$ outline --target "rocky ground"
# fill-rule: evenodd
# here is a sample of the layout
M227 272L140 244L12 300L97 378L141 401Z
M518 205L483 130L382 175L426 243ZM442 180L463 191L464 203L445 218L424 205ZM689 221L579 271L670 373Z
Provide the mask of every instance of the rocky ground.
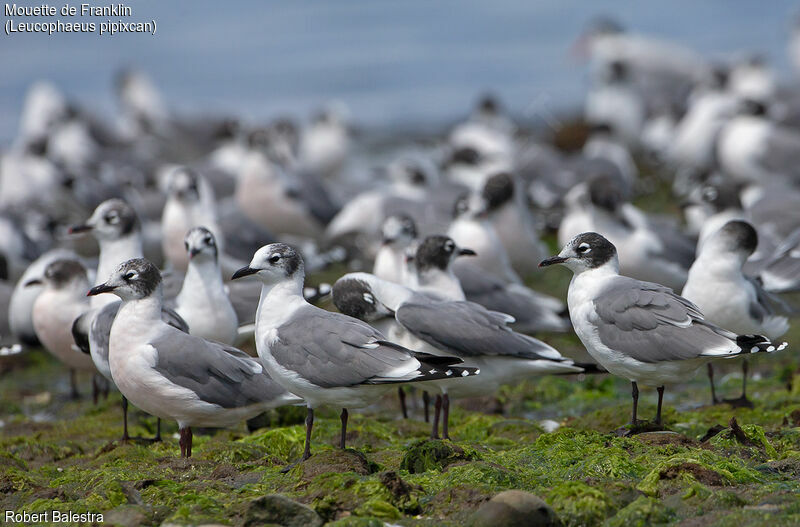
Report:
M280 470L301 455L304 435L302 407L273 410L260 430L195 431L194 458L180 459L175 423L165 423L164 442L120 444L121 424L120 396L115 392L95 406L90 400L67 401L68 377L60 365L40 350L0 360L0 506L3 510L103 512L106 524L139 525L187 524L376 526L381 525L528 525L513 522L517 510L536 525L652 525L787 526L800 524L800 357L792 346L786 353L754 358L749 393L755 403L754 409L707 405L710 397L704 370L684 385L666 390L666 431L620 437L612 432L629 420L630 384L608 376L541 378L504 390L496 399L459 401L451 413L453 441L430 441L428 425L423 422L419 390L410 394L411 419L402 420L394 391L365 411L351 413L347 451L336 450L340 420L333 410L319 412L314 429L314 457L283 475ZM718 365L719 390L727 397L739 396L741 378L738 362ZM532 285L563 297L569 274L557 269L531 277ZM543 336L565 354L579 357L583 348L574 336ZM132 435L150 437L155 431L155 419L132 411ZM647 418L655 413L655 389L642 390L640 415ZM663 190L640 200L647 210L667 210ZM798 321L786 340L800 343ZM524 493L500 493L514 488Z

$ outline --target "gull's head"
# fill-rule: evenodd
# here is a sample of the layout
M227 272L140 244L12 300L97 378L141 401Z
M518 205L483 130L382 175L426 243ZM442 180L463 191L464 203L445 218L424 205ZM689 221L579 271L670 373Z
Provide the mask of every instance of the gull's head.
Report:
M237 270L231 278L236 279L255 274L264 284L275 284L289 280L294 280L299 277L301 281L304 276L304 265L302 257L295 249L288 245L281 243L274 243L262 247L256 251L249 265Z
M373 281L377 278L372 275L365 273L350 273L340 278L334 285L332 291L333 301L338 310L344 314L368 322L379 320L383 318L393 316L393 311L379 301L373 289Z
M93 296L104 293L112 293L124 300L134 300L147 298L157 291L162 281L162 276L157 267L148 260L143 258L136 258L124 262L117 267L105 283L100 284L94 287L89 291L88 295Z
M514 196L514 180L512 175L507 172L500 172L488 178L484 186L481 194L485 204L485 209L489 212L494 211L511 202Z
M728 222L722 227L710 236L702 245L702 252L712 251L712 255L719 255L725 253L732 253L738 255L743 263L755 251L758 244L758 237L757 232L751 224L742 220L733 220Z
M417 230L414 220L406 214L395 214L386 218L381 227L382 239L383 245L391 245L402 248L408 246L417 237Z
M193 203L200 200L200 178L199 174L190 168L182 166L173 170L169 177L167 185L167 192L170 198L183 202Z
M562 250L558 255L542 261L538 267L543 267L558 264L563 265L577 274L585 271L602 267L610 264L618 268L617 251L613 244L601 235L593 232L587 232L575 236Z
M215 238L212 232L204 227L195 227L188 231L184 239L184 245L190 261L216 261L218 254L218 250Z
M99 204L85 224L70 226L69 233L91 232L99 240L116 240L129 235L139 228L138 218L133 208L122 199L109 199Z
M84 265L78 260L70 258L61 258L53 261L47 265L41 278L36 278L26 281L25 286L43 285L50 288L59 290L75 285L84 287L88 286L88 282L87 271Z
M424 272L431 269L447 270L455 259L460 256L476 256L475 251L465 248L458 247L456 243L449 237L442 235L433 235L427 237L419 246L414 257L414 263L420 273Z

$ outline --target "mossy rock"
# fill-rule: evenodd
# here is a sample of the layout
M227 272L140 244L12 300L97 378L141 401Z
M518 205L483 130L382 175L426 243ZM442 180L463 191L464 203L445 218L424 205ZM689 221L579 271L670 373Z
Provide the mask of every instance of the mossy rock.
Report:
M360 475L369 475L372 471L372 467L364 454L358 451L351 449L342 450L340 449L326 450L313 455L308 459L298 465L297 469L300 473L300 477L305 480L309 480L313 479L317 476L328 473L346 473L351 472Z
M560 525L558 518L552 508L536 495L518 490L510 490L499 493L477 510L470 519L468 527L548 527Z
M476 455L466 453L463 448L447 440L423 440L412 444L406 451L400 464L400 468L407 471L412 474L420 473L432 470L441 470L447 466L458 461L463 461L474 459Z
M676 515L674 510L666 506L658 499L642 496L622 509L604 525L608 527L647 527L668 524L675 520Z
M319 515L312 509L280 495L268 495L254 500L249 503L245 512L242 525L246 526L259 526L272 523L286 527L322 527L323 521Z

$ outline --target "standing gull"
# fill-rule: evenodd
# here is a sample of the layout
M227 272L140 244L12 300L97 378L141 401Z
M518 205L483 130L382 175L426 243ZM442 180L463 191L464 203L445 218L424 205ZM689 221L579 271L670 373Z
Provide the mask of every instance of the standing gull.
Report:
M568 306L575 331L589 353L610 373L631 380L633 404L631 425L637 425L638 386L640 382L658 387L658 406L655 423L660 426L664 385L684 382L699 366L716 358L728 358L748 353L771 352L785 348L786 344L775 345L761 335L739 335L718 327L705 320L698 307L664 286L619 275L619 263L614 245L597 233L581 233L571 240L558 255L542 261L539 266L562 264L574 272L568 291Z
M514 319L506 314L487 310L474 302L438 300L367 273L350 273L339 279L333 287L334 302L340 311L370 322L392 315L400 328L389 334L403 345L439 355L453 355L464 360L465 364L480 368L480 375L464 379L445 379L433 382L443 393L437 397L432 437L438 437L438 422L440 407L443 412L443 438L448 439L449 396L466 397L495 395L501 385L516 383L533 376L552 373L582 373L584 369L561 355L554 348L534 338L514 332L506 325Z
M342 408L340 448L344 448L349 407L361 408L370 404L392 384L471 375L475 369L451 366L463 361L454 357L439 357L412 351L387 340L380 332L359 320L312 306L303 297L304 266L301 256L290 246L278 243L264 246L255 253L249 265L236 272L233 279L255 274L263 284L256 322L256 345L259 356L270 375L287 390L305 399L307 407L305 450L301 460L309 459L314 409L322 405L330 405Z
M275 407L300 402L297 398L286 392L267 375L260 363L240 350L181 332L161 320L162 302L162 279L159 270L146 259L134 259L122 263L105 282L92 288L88 294L113 293L122 299L122 304L111 328L109 347L109 362L112 376L122 394L138 407L149 413L165 419L175 419L179 425L181 456L189 458L192 453L192 426L211 427L228 427Z
M743 274L742 268L759 243L756 231L747 221L735 220L727 223L704 243L696 260L689 271L687 283L682 292L682 296L696 305L709 322L739 334L746 333L760 333L771 339L777 339L790 328L786 317L776 315L774 310L781 305L781 301L765 291L759 282ZM743 366L742 397L725 402L753 407L746 395L746 387L748 364L745 356ZM708 369L713 402L717 404L713 378L713 367L709 362Z
M71 395L74 399L79 396L76 383L76 371L97 372L91 359L75 348L70 333L74 319L90 308L85 293L89 286L86 269L80 262L74 259L56 259L45 268L42 278L33 278L25 283L30 286L43 285L43 289L34 302L32 314L34 328L39 339L45 348L70 369ZM96 378L93 382L93 394L96 403L98 389Z
M237 339L238 318L224 287L218 257L218 248L213 233L204 227L195 227L185 234L184 243L188 259L188 266L183 285L175 300L174 310L188 323L190 334L203 338L227 344L234 344Z

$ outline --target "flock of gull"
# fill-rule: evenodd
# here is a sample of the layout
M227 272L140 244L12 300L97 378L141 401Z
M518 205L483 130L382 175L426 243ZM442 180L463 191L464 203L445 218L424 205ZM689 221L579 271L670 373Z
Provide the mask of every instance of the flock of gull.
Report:
M314 410L325 405L341 410L341 448L345 446L349 410L369 406L390 389L398 392L404 416L407 384L422 390L426 415L433 400L432 437L448 438L450 399L495 395L500 387L544 375L611 374L632 382L632 426L660 427L664 386L683 383L697 370L705 367L716 404L712 362L742 356L743 393L726 403L746 405L747 354L781 352L793 307L780 295L800 289L800 86L786 82L764 60L748 55L713 61L677 44L629 32L605 18L589 24L574 49L588 59L590 85L584 107L585 137L577 151L562 151L517 126L493 96L482 97L470 116L437 142L383 145L378 155L364 146L369 131L354 132L341 105L330 105L306 123L283 117L262 125L228 119L186 117L170 110L151 81L140 72L122 72L115 85L120 107L113 122L102 119L44 82L31 87L24 102L18 135L0 158L0 293L9 315L2 331L5 355L41 345L70 370L72 395L78 395L78 372L91 374L95 399L114 386L123 395L124 439L128 439L127 404L158 418L178 421L181 456L192 456L192 427L228 427L283 404L307 406L305 460L310 456ZM683 218L651 214L631 203L652 190L653 181L638 174L645 164L669 185ZM573 272L565 302L527 287L525 279L555 264ZM577 362L535 337L574 330L594 362ZM657 388L658 410L652 423L637 421L639 384ZM306 285L306 273L347 268L332 285ZM552 256L541 237L556 231L560 252ZM791 43L792 58L800 58L800 41Z

